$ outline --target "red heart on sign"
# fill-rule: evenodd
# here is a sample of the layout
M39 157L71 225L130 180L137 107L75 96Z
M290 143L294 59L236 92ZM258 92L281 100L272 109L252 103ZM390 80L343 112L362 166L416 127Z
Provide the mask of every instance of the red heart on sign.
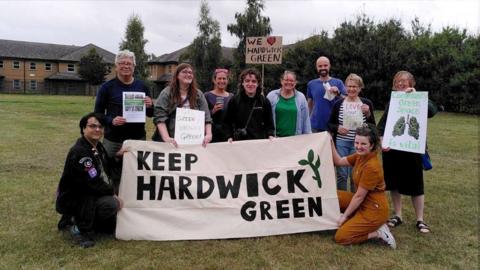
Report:
M272 36L271 36L267 38L267 43L271 45L272 45L276 42L276 38Z

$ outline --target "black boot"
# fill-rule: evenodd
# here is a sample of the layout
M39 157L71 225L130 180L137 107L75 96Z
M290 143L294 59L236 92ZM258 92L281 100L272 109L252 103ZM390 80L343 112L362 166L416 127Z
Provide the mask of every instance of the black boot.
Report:
M59 231L65 231L69 229L73 224L72 216L68 215L62 215L60 220L59 221L57 225Z
M83 233L79 231L78 227L74 225L75 226L71 226L70 233L74 242L80 246L80 247L85 248L93 247L95 244L95 243L90 233Z

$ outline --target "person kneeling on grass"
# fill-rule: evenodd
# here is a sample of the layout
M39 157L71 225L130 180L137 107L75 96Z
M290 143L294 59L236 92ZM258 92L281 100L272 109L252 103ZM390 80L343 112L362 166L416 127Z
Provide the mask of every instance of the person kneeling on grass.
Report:
M388 202L385 193L385 185L382 167L377 156L377 149L379 145L379 139L375 127L365 124L361 127L357 128L354 143L356 153L345 157L340 157L332 141L332 153L335 166L352 166L352 176L356 189L355 193L344 191L337 191L341 211L344 211L338 222L339 227L335 236L335 241L340 244L345 245L360 243L373 238L378 238L384 241L392 248L396 249L396 242L386 223L388 216Z
M74 241L83 248L93 247L95 243L92 237L93 232L113 233L115 228L117 211L122 209L123 201L114 194L114 186L111 177L112 160L109 159L100 140L103 136L105 123L104 117L97 113L90 113L81 118L79 125L81 136L70 150L66 159L63 173L58 186L56 204L56 211L63 215L58 224L58 230L69 230ZM122 154L124 150L119 150L117 156Z

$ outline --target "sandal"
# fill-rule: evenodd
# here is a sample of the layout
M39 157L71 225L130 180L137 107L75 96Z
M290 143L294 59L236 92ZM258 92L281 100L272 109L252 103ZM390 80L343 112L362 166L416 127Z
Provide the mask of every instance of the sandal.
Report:
M431 231L430 227L425 223L422 221L417 221L416 226L417 230L421 233L430 233Z
M402 224L403 222L401 218L397 216L395 216L391 217L387 222L387 225L392 228L396 227Z

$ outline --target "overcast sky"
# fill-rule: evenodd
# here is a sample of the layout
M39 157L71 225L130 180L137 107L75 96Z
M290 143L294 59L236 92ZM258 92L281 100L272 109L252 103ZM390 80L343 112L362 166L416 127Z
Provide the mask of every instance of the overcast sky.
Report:
M199 16L200 1L169 1L165 0L155 1L66 1L25 1L21 0L11 1L0 0L0 39L6 39L50 43L81 46L93 43L114 53L118 51L118 44L124 36L127 19L134 13L140 16L145 28L144 36L148 41L146 48L147 53L153 53L157 56L177 50L190 44L197 34L197 24ZM331 34L336 27L346 20L354 20L356 15L363 13L377 22L392 18L400 19L406 28L410 30L410 21L417 16L424 25L431 24L434 31L439 31L446 26L456 26L461 29L466 28L470 34L478 35L480 28L480 0L423 1L419 0L393 1L368 0L364 1L341 1L319 0L302 1L266 0L263 15L269 17L273 31L272 35L283 36L283 44L290 44L325 30ZM239 40L227 31L227 25L234 22L234 12L244 12L246 0L210 0L211 17L220 22L222 42L222 46L235 47Z

